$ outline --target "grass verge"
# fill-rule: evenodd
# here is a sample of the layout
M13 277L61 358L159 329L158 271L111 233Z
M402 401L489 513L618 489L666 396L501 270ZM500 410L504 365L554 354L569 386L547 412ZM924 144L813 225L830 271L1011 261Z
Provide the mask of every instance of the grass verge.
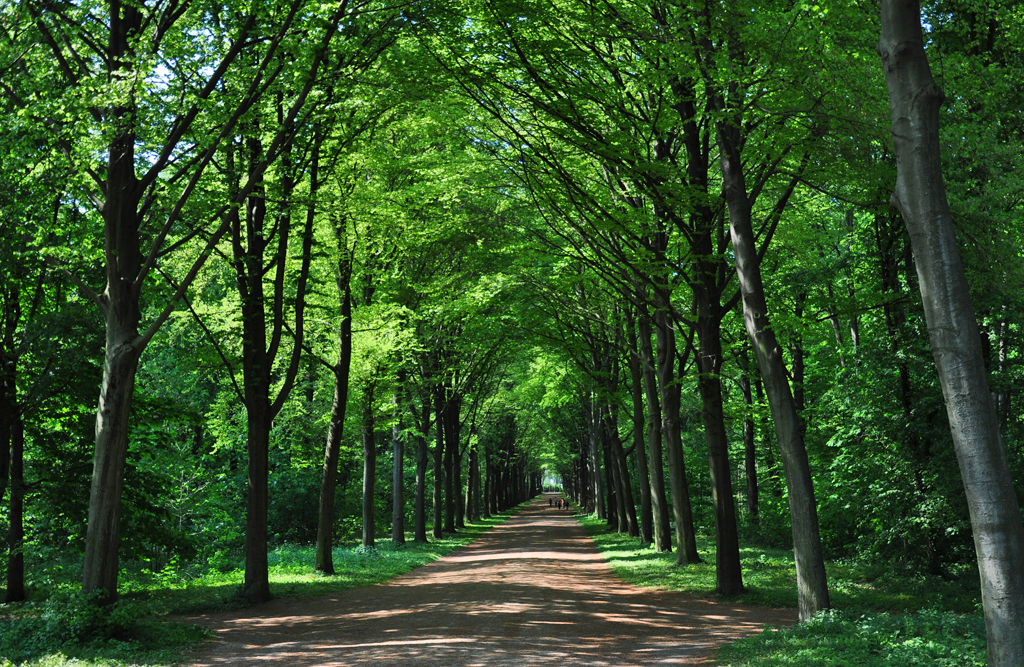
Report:
M87 595L68 592L68 586L44 599L17 605L0 605L0 667L22 666L27 667L163 667L180 662L183 650L196 646L209 636L204 629L170 620L167 616L225 610L247 606L240 593L244 575L241 562L228 571L207 571L196 576L192 571L151 573L140 570L125 570L121 576L121 599L110 608L98 608ZM468 526L456 534L424 544L409 542L397 547L388 540L369 550L352 544L334 548L335 575L325 576L312 571L316 547L281 545L269 553L271 593L276 597L310 598L353 588L381 583L433 561L469 543L516 512L518 508Z
M976 574L969 573L951 582L898 566L846 561L826 563L831 600L835 610L821 614L810 622L788 629L772 629L724 648L718 657L721 666L758 667L773 665L804 667L923 664L968 666L985 664L985 629L979 610L980 596ZM606 522L590 515L577 517L618 576L633 585L683 592L703 596L715 596L715 557L713 541L705 535L698 538L698 551L705 563L681 567L675 565L675 553L656 553L652 546L641 547L637 539L607 531ZM730 599L746 604L777 607L796 607L796 577L792 551L745 545L740 551L746 593Z

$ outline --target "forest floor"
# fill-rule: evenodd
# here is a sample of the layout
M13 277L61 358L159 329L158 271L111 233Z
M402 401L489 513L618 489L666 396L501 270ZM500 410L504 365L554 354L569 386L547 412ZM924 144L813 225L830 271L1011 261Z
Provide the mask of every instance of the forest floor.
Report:
M341 592L314 599L278 599L264 605L228 612L191 615L180 620L210 628L216 638L198 651L190 664L206 667L261 664L314 665L507 665L555 664L572 665L698 664L705 661L712 650L724 644L761 631L767 623L777 627L795 622L796 610L745 606L686 594L637 588L618 578L570 512L550 508L545 495L468 546L428 565L383 584Z

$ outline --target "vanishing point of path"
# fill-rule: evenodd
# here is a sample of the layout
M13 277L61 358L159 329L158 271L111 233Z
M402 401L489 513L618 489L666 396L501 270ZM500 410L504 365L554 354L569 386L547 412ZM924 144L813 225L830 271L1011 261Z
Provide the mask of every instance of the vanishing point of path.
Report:
M426 665L466 666L698 664L716 646L762 630L764 624L790 624L796 621L796 611L746 607L675 593L646 590L623 583L613 573L574 518L567 512L548 507L545 496L468 546L430 564L381 585L354 589L316 599L281 599L242 610L193 617L187 620L213 629L218 637L192 663L198 666L244 665L331 666L371 665L376 667Z

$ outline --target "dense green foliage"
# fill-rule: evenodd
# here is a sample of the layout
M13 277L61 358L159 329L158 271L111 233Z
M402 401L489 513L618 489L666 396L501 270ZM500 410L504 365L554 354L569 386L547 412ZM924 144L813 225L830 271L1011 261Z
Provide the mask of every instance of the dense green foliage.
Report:
M977 601L974 538L923 313L914 256L901 217L887 202L896 177L874 2L665 3L495 1L413 2L138 3L146 17L118 57L107 53L108 12L120 2L21 0L0 5L0 340L3 368L0 438L0 542L10 547L9 599L27 598L22 625L5 630L0 655L16 660L96 635L122 640L117 608L96 616L73 590L82 580L97 427L97 389L104 381L111 326L95 303L119 258L111 248L112 154L130 128L136 195L132 230L151 271L138 272L140 330L156 328L134 374L120 510L119 588L130 606L151 593L161 614L186 580L227 599L241 586L247 540L271 547L271 574L307 572L293 590L320 590L312 572L328 433L338 421L332 545L358 540L390 534L397 478L406 530L412 533L419 480L432 546L334 556L339 570L369 564L382 577L439 548L537 489L543 472L620 534L636 529L620 497L630 489L633 515L643 512L645 417L661 413L628 365L674 332L661 390L678 392L682 459L703 563L680 568L623 534L612 557L628 578L704 592L714 589L715 482L734 497L747 602L793 605L789 500L771 416L743 324L716 140L735 102L743 110L742 145L767 299L802 424L834 605L874 610L822 615L806 626L760 639L765 650L812 654L837 636L852 651L908 662L939 635L954 638L942 660L978 651L972 614ZM942 159L1002 436L1018 497L1024 493L1024 414L1022 208L1024 12L1013 4L939 0L923 3L928 53L943 91ZM261 427L266 437L266 535L250 517ZM724 430L728 478L712 480L708 423ZM367 452L375 454L374 484L363 487ZM721 402L706 397L709 378L720 384ZM428 462L416 477L420 444Z
M764 632L726 647L716 655L722 667L753 667L759 665L823 666L828 665L985 665L985 625L978 611L980 597L976 577L962 577L952 581L922 572L908 564L849 559L827 562L831 600L838 608L821 613L808 622L789 628L766 628ZM704 595L714 594L715 581L714 566L704 564L678 569L668 554L660 554L621 535L607 532L604 522L585 516L579 519L617 575L633 585ZM750 545L740 549L747 591L735 601L772 607L794 607L797 599L792 585L795 575L792 550ZM698 543L704 560L714 563L714 544L704 536Z

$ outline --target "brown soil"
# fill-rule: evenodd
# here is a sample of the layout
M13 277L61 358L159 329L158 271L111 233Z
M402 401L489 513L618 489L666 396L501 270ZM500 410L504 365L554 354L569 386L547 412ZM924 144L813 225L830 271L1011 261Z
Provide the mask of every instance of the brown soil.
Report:
M549 508L546 496L472 544L426 566L381 585L355 589L315 599L283 599L238 611L187 618L216 632L216 640L191 662L197 666L284 664L289 667L365 665L462 665L466 666L695 664L705 662L710 649L761 630L765 624L788 625L796 620L795 610L757 608L630 586L615 576L570 512Z

